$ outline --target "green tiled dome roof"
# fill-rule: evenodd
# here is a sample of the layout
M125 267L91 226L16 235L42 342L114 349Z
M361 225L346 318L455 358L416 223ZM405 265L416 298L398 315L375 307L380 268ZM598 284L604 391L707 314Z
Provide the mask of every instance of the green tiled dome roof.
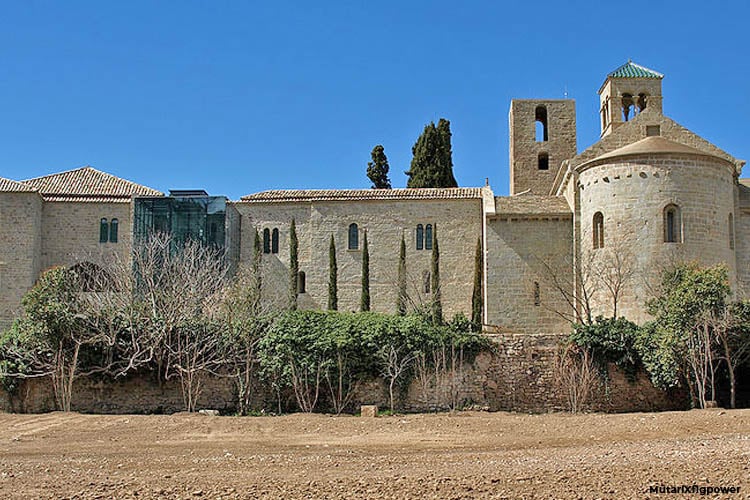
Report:
M643 66L636 64L629 60L629 61L608 74L608 77L613 78L651 78L662 79L664 75Z

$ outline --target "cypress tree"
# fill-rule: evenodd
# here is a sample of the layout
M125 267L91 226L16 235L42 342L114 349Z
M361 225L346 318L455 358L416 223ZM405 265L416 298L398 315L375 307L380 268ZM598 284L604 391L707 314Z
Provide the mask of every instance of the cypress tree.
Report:
M388 177L389 167L388 161L382 145L376 145L371 152L372 161L367 163L367 175L373 185L373 189L391 189L392 187Z
M255 228L254 237L253 252L252 265L251 270L252 270L254 290L253 303L252 307L255 314L259 314L260 308L262 289L262 275L261 266L262 248L260 236L257 228Z
M367 231L365 231L364 236L362 256L362 270L361 293L361 300L360 307L361 311L369 311L370 309L369 271L369 253Z
M298 254L298 242L296 230L296 224L294 219L292 218L290 230L290 255L289 278L289 310L297 310L298 271L299 273Z
M334 236L331 234L329 249L329 273L328 296L328 310L337 310L337 273L336 250Z
M432 314L432 319L435 324L442 324L442 311L439 267L439 253L437 233L437 226L435 223L433 230L433 243L431 265Z
M402 316L406 314L407 290L406 261L406 245L404 236L402 232L402 237L400 245L400 252L399 254L397 286L398 287L396 308L397 314Z
M412 149L413 156L410 169L404 173L409 177L407 187L413 188L458 187L452 171L452 155L450 121L440 118L437 128L433 122L425 126L424 130L417 140Z
M472 325L476 332L480 330L482 326L483 298L482 292L483 270L482 246L480 237L479 239L478 237L475 255L474 282L472 296Z
M438 173L438 187L458 187L457 183L453 173L452 152L450 122L444 118L440 118L436 128L438 139L438 151L436 157L436 169Z

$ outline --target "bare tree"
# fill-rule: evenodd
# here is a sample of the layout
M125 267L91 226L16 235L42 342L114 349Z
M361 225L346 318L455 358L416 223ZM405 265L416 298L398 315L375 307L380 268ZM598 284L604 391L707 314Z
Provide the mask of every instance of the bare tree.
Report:
M378 355L381 365L381 374L388 382L390 410L394 412L394 389L397 382L406 371L410 368L418 355L414 352L404 352L403 346L398 346L391 344L380 349Z
M564 345L558 355L555 371L555 379L559 388L565 395L569 409L573 413L577 413L583 410L591 397L597 382L597 373L593 358L587 349L569 343Z

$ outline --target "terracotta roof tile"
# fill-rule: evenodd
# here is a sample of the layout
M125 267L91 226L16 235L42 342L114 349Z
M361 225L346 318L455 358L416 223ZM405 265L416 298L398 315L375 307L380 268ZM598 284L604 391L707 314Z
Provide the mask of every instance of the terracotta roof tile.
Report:
M4 178L0 178L0 192L36 192L37 190L30 186L23 183Z
M258 202L262 203L275 202L347 201L394 200L419 200L442 199L481 199L481 188L402 188L398 189L318 190L270 190L244 196L240 199L245 202Z
M22 181L25 184L39 190L45 200L53 201L113 201L117 199L128 199L134 195L147 195L160 196L161 192L86 166L81 168Z
M498 216L509 215L568 215L572 214L571 208L564 196L549 196L529 194L514 195L516 196L498 197L495 198L495 211Z

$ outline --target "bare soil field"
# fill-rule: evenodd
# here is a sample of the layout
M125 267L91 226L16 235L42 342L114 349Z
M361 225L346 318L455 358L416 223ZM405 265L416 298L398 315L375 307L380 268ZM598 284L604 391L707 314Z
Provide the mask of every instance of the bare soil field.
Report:
M56 413L33 415L0 414L0 498L15 498L513 498L680 498L701 496L649 492L650 486L740 486L739 494L710 494L707 498L750 498L750 410L696 410L653 414L585 415L552 414L540 415L471 412L393 416L373 418L299 414L276 417L217 417L181 414L169 416L114 416Z

